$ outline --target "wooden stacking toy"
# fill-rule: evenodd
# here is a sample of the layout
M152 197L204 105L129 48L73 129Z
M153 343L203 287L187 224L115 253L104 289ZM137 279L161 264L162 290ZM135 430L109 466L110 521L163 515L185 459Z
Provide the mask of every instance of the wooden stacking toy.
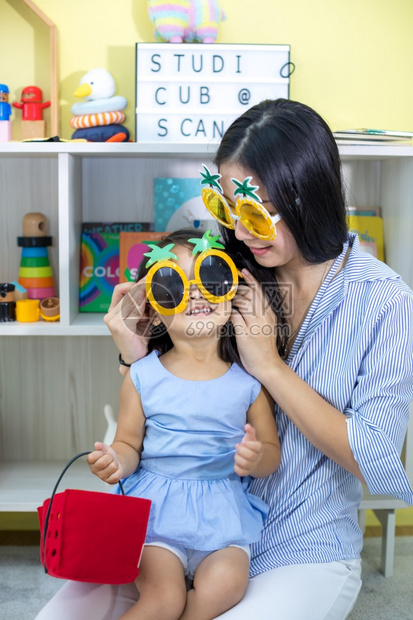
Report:
M27 289L27 295L29 299L43 299L49 297L55 297L55 291L53 273L49 260L48 247L52 245L52 238L47 235L47 217L41 213L28 213L23 218L23 236L18 237L18 246L23 248L22 249L18 283Z

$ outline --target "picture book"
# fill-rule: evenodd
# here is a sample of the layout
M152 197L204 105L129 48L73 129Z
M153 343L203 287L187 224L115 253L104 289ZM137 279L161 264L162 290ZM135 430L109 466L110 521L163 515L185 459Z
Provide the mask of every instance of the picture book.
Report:
M79 312L107 312L110 304L114 286L119 283L119 236L121 231L143 231L153 229L153 223L128 222L120 223L95 222L82 224L79 294Z
M140 263L145 260L144 253L150 251L150 248L147 244L148 242L155 243L163 237L166 233L162 231L156 232L121 232L119 244L120 251L119 258L119 282L135 281Z
M338 143L343 145L347 144L370 145L378 146L379 145L401 145L412 146L413 132L401 131L393 131L373 129L347 129L333 132L334 137Z
M381 217L381 206L358 206L348 205L346 208L347 215L370 216L376 216Z
M384 261L383 221L381 217L368 215L348 215L348 223L350 232L353 232L358 234L360 245L360 249L371 254L380 260Z
M119 233L82 233L81 242L81 260L80 275L79 312L106 312L109 307L114 286L119 282Z
M118 234L122 231L135 232L151 231L155 228L153 222L82 222L82 233L113 233Z
M214 234L219 234L218 226L204 205L201 195L201 189L200 178L163 178L159 177L154 179L154 209L155 231L166 231L170 232L183 228L192 227L204 231L209 229L213 230Z

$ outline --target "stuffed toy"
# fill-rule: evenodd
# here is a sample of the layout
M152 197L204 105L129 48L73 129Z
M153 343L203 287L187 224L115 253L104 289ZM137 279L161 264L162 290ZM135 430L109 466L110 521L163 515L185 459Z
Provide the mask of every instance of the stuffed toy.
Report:
M226 18L217 0L181 0L176 3L172 2L168 3L158 0L148 0L148 8L149 16L155 27L154 33L157 40L173 43L191 42L214 43L218 34L218 23Z
M112 75L105 68L97 68L90 71L83 76L78 87L73 94L83 100L72 105L71 111L74 116L69 123L76 130L72 135L72 140L83 139L93 142L119 142L128 141L130 136L129 131L121 124L127 119L123 111L127 104L125 97L115 95L116 89L115 81Z

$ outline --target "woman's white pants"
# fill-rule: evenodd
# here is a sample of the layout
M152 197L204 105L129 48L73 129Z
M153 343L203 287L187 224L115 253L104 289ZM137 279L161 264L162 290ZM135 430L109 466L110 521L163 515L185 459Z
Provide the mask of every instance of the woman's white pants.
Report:
M242 601L235 607L218 617L221 620L285 620L345 620L354 606L361 587L361 560L346 560L329 563L291 565L268 571L251 579L246 593ZM134 584L116 586L67 582L37 616L35 620L117 620L139 598Z

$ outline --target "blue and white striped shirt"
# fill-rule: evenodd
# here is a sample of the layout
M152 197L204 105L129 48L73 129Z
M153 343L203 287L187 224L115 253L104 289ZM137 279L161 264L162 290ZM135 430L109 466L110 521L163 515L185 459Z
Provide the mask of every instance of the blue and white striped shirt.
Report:
M413 293L394 271L368 254L360 252L357 235L349 234L348 240L316 296L297 337L287 362L293 370L332 405L347 416L348 437L352 451L371 493L392 495L413 504L413 493L399 457L408 423L409 404L413 397ZM283 565L326 562L359 557L362 546L362 534L358 525L357 510L362 494L362 484L353 475L325 456L304 437L276 404L275 411L282 449L282 460L279 468L270 478L253 480L251 491L264 499L271 506L260 541L252 546L251 576ZM346 265L336 273L349 247L350 251Z

